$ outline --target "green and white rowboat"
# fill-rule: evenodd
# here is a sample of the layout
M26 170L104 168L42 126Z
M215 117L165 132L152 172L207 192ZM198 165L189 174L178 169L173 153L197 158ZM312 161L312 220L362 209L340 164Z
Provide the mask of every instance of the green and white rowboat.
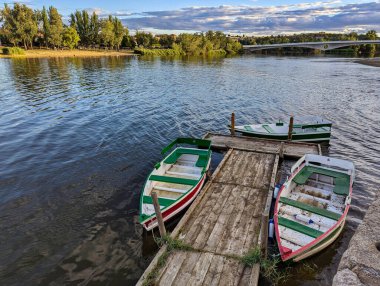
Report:
M306 116L302 117L295 118L292 131L292 141L298 141L321 142L330 140L332 123L324 118L312 116ZM247 125L235 126L235 131L240 132L244 135L260 138L272 139L277 140L288 140L289 123L281 121L275 123L261 124Z
M211 141L191 138L178 138L163 149L161 153L165 154L175 146L175 149L159 163L155 165L154 169L148 177L142 191L140 202L140 213L139 220L146 230L150 230L158 226L151 194L156 191L164 222L168 220L177 214L191 203L200 191L206 179L206 173L209 167L211 159ZM177 146L183 143L186 147Z
M291 169L291 175L283 185L280 190L276 199L274 214L274 222L276 237L282 260L284 261L288 260L299 261L308 257L320 251L330 245L339 235L343 229L348 211L350 206L355 170L353 163L348 161L316 155L305 155Z

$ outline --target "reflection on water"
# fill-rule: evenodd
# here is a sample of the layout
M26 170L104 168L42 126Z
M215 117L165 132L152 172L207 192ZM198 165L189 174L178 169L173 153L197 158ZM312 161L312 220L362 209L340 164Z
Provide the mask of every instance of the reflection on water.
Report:
M347 226L341 238L333 246L307 262L318 266L312 272L299 265L293 268L292 284L330 284L340 257L378 187L379 181L375 172L380 166L379 136L380 80L377 69L348 62L334 62L334 59L257 57L246 56L226 59L173 59L118 57L100 58L0 59L0 162L0 283L6 285L20 285L27 281L32 284L98 284L106 281L113 285L129 285L137 281L157 250L151 234L144 233L137 221L140 189L151 167L159 160L161 147L176 136L201 136L208 130L225 132L230 112L235 111L238 122L268 121L286 117L292 113L297 115L320 114L332 120L335 124L329 155L353 160L357 168L353 205L350 211ZM221 158L217 155L212 159L214 167Z

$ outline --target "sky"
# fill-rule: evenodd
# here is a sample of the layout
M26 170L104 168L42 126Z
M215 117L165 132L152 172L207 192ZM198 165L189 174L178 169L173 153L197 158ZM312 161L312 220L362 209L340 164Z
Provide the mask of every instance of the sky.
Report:
M202 32L209 30L216 30L231 34L262 35L299 33L304 32L353 32L364 33L369 30L374 29L380 32L380 0L374 0L329 0L325 1L289 0L235 0L231 1L205 0L139 0L120 1L114 0L101 1L95 0L71 0L59 1L53 0L49 1L41 0L20 0L34 9L40 9L44 6L55 6L67 21L68 15L78 9L85 9L91 12L95 11L100 17L111 15L118 16L131 32L138 30L142 30L159 33ZM4 2L13 3L9 0L2 0Z

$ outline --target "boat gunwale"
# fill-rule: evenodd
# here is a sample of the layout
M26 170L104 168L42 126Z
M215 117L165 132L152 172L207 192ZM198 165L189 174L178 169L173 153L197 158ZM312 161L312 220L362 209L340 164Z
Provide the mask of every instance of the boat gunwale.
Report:
M171 205L161 208L162 213L163 213L171 208L173 208L179 203L183 201L187 195L191 194L194 190L194 189L199 187L200 183L205 180L205 171L209 169L210 164L211 160L211 152L210 147L207 149L194 148L188 147L188 149L193 149L208 150L208 161L205 167L198 167L201 171L201 175L197 181L197 183L188 190L178 197ZM155 167L149 174L146 179L144 185L140 194L139 217L139 222L148 230L145 225L148 221L153 220L156 216L155 212L150 215L146 216L143 220L143 211L142 213L143 199L144 195L149 179L155 169ZM178 148L182 148L186 149L186 147L177 146L166 156L158 163L162 166L162 164L174 166L176 164L167 164L163 162L174 153ZM166 220L170 218L172 216L168 216Z
M279 209L278 210L279 199L283 190L291 183L294 178L302 169L305 165L305 161L303 164L298 167L281 187L278 193L275 204L274 211L274 220L275 230L277 242L281 256L281 259L284 261L291 259L303 253L307 253L307 250L318 244L322 241L327 237L345 221L348 211L350 207L351 203L346 201L345 209L340 218L340 219L323 234L317 238L316 238L309 243L296 250L288 254L285 253L284 248L281 243L281 239L279 231L278 217L278 213ZM354 176L350 175L350 186L349 193L346 197L351 197L352 193L353 177Z

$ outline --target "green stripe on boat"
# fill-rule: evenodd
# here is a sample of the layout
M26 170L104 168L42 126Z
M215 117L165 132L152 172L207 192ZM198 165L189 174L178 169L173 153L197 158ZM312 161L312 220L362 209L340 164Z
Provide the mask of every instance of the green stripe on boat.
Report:
M158 203L159 201L160 206L164 206L165 207L170 205L177 200L168 199L164 198L158 198ZM151 196L143 196L143 203L152 204L153 204L153 201Z
M250 125L244 125L244 129L248 131L254 131L251 127Z
M180 156L185 154L192 155L204 156L208 158L209 152L208 150L194 149L186 149L178 148L167 158L164 161L165 164L172 164L176 163L176 162Z
M314 238L316 238L322 235L324 233L320 231L309 227L294 221L290 220L286 218L278 216L278 222L279 224L288 228L304 234Z
M323 216L337 221L340 219L341 215L337 213L329 211L325 209L318 208L304 203L294 200L284 197L280 197L280 202L309 212Z
M262 125L263 128L269 133L275 133L273 129L268 125Z
M321 168L310 166L306 166L294 177L293 181L298 184L301 185L305 184L308 178L314 173L329 176L335 178L335 184L333 192L339 195L348 195L349 193L350 181L350 176L347 174L331 170L328 170Z
M198 180L196 180L181 178L171 177L167 176L151 175L149 178L149 180L154 181L170 183L177 184L188 185L195 186L198 182Z

